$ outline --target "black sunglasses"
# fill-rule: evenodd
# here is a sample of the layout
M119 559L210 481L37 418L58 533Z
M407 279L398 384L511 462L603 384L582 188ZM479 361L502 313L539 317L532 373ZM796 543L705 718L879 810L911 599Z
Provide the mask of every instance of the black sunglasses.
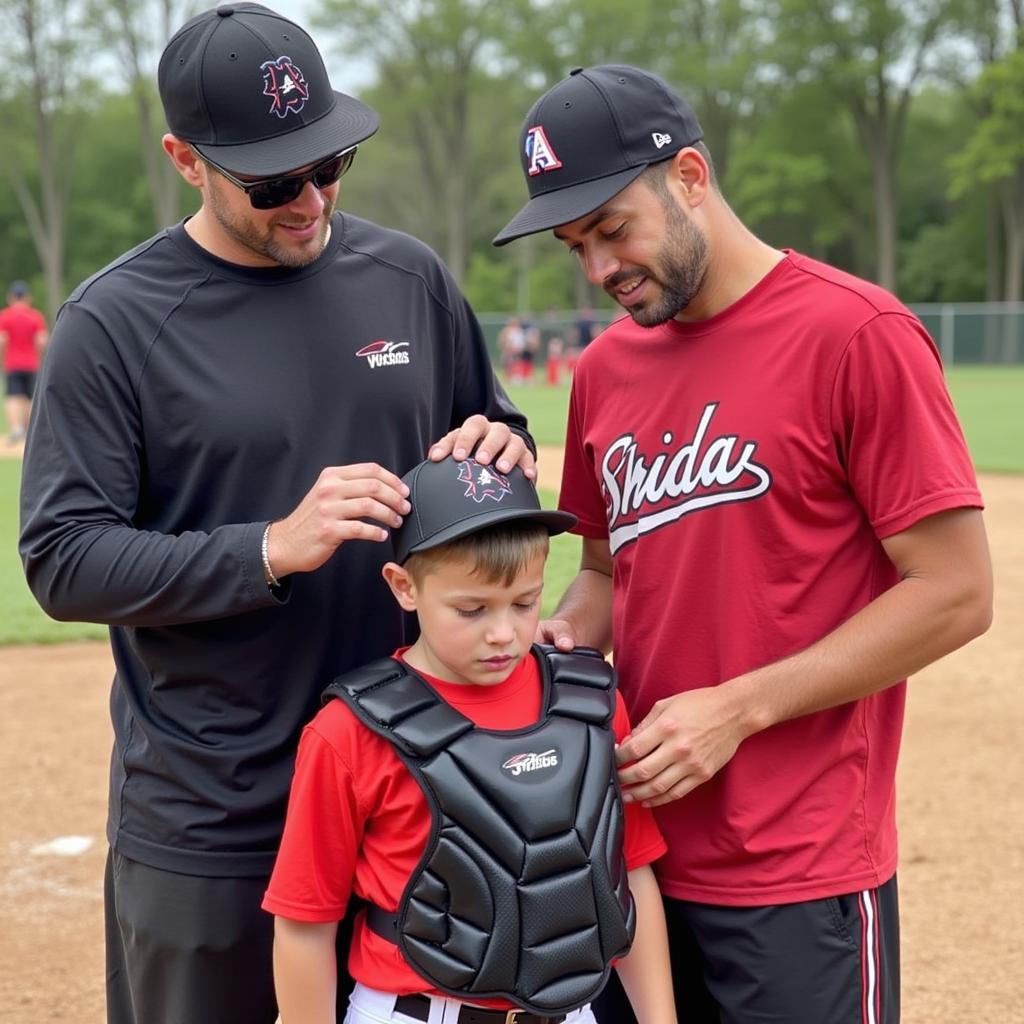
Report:
M317 189L325 189L337 181L351 168L358 146L353 146L320 162L308 171L301 174L247 181L241 180L222 167L201 154L200 158L233 184L247 194L253 208L263 210L276 208L294 201L300 196L307 182L312 182Z

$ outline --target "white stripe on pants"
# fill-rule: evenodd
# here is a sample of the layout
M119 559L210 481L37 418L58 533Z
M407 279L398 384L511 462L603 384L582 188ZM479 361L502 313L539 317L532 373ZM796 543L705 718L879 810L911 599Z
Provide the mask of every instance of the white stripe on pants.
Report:
M397 995L372 989L357 983L350 997L348 1009L343 1024L425 1024L423 1022L393 1010ZM427 1024L457 1024L459 1009L465 1004L460 1000L436 996L429 996L431 1002ZM572 1011L565 1016L566 1024L597 1024L588 1004L580 1009Z
M864 1024L877 1024L876 1003L878 996L878 967L879 955L877 943L877 921L876 894L874 890L865 890L860 892L859 899L862 922L862 946L861 951L864 988L862 1003Z

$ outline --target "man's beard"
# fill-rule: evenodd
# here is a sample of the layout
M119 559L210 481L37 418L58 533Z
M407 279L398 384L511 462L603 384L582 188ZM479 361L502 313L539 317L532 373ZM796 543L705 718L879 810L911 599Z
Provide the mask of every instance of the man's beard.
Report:
M238 213L222 200L216 186L207 189L205 204L223 230L236 242L254 253L272 260L282 266L297 268L308 265L317 259L326 245L329 223L335 207L335 199L327 200L319 218L319 229L316 236L304 244L290 246L280 243L274 235L274 221L268 221L264 226Z
M657 273L648 268L642 268L649 281L659 287L661 293L651 300L627 308L634 321L642 327L655 327L670 320L687 307L700 290L707 270L708 254L707 240L702 230L682 213L670 197L661 197L666 219L665 241L656 256L654 264L658 269ZM633 271L616 273L605 288L614 288L616 284L628 278Z

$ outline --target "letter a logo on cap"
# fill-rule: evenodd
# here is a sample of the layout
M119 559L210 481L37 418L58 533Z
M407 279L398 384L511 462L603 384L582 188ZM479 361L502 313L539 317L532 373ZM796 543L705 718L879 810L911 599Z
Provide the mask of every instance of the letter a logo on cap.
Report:
M264 62L261 66L265 88L263 94L272 98L272 102L269 112L274 113L280 118L286 117L289 112L299 113L309 97L309 87L301 71L288 56L281 56L275 61Z
M563 165L554 152L541 125L528 129L525 141L525 152L529 161L527 173L531 176L561 168Z

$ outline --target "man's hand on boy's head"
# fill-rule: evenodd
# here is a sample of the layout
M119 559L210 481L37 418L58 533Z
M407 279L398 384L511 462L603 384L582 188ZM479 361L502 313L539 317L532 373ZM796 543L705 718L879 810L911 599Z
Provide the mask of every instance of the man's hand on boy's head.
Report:
M537 643L553 645L559 650L568 652L574 649L576 642L573 628L567 620L557 619L539 621L535 637Z
M457 462L469 457L475 447L474 459L482 465L489 465L493 460L499 472L506 473L518 464L527 478L535 480L537 475L535 459L524 439L503 422L489 420L479 413L468 418L461 426L450 431L429 448L429 458L436 463L450 454Z

